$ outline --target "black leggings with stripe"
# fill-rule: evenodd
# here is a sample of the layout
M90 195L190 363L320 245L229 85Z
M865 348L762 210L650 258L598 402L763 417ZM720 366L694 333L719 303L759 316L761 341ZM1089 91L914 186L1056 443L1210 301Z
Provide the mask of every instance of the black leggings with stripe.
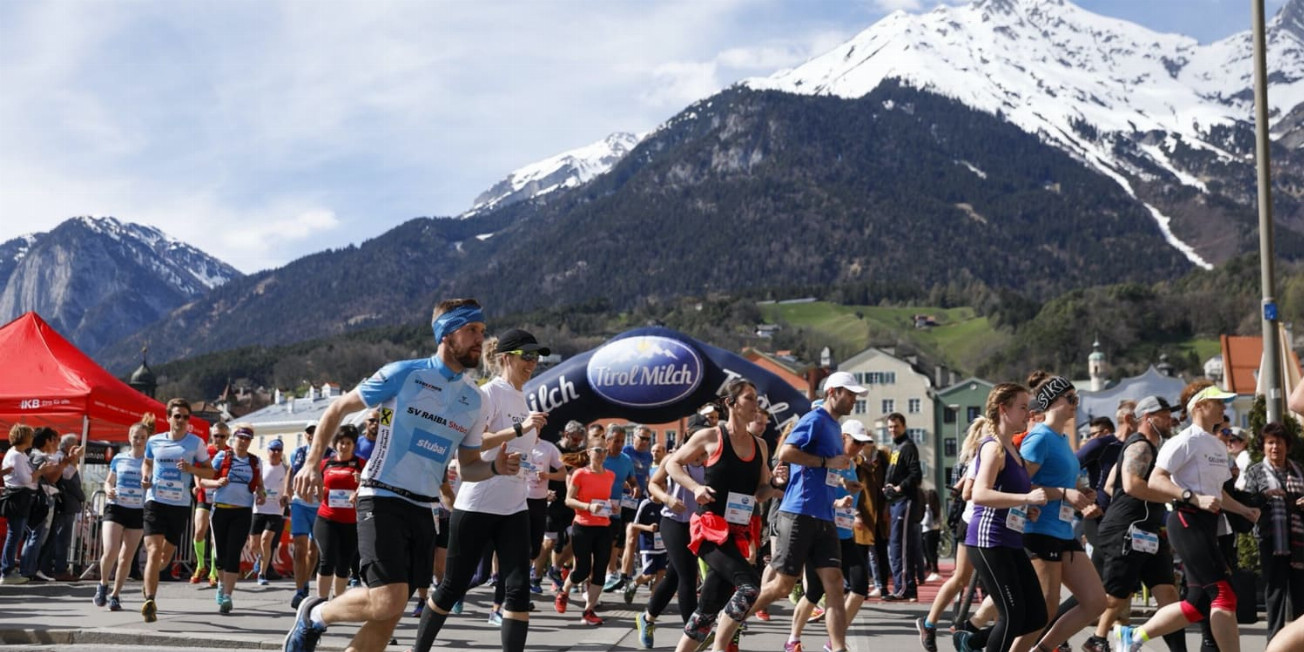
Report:
M1011 648L1016 637L1038 631L1046 625L1047 617L1045 602L1038 579L1027 553L1021 548L998 547L986 548L967 546L969 558L977 572L986 593L992 597L1000 615L994 626L984 629L973 637L969 647L986 649L992 652L1006 652Z

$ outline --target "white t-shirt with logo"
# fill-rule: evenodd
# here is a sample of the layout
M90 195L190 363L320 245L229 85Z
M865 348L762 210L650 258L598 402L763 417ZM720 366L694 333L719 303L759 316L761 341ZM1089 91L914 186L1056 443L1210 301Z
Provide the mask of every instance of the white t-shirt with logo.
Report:
M255 502L254 513L268 515L282 515L285 508L279 503L284 491L284 480L288 470L286 464L274 465L264 460L260 467L260 472L262 476L262 486L266 493L265 502L260 505Z
M539 439L531 453L528 459L530 468L527 472L528 491L527 498L537 500L546 499L548 490L548 482L546 478L541 480L538 473L548 473L564 468L560 452L556 445L546 440ZM528 460L523 458L523 465Z
M1157 455L1155 466L1169 472L1178 487L1203 495L1221 496L1223 484L1231 478L1227 448L1221 440L1193 424L1166 442Z
M463 481L457 493L454 508L458 510L503 515L510 515L527 509L526 501L528 486L526 467L538 439L536 430L530 429L521 437L516 437L507 442L508 453L520 453L522 462L520 472L513 476L500 475L478 482ZM492 433L511 428L513 423L523 423L530 413L524 394L501 377L496 377L481 387L485 433ZM485 462L496 462L499 454L499 446L480 453Z

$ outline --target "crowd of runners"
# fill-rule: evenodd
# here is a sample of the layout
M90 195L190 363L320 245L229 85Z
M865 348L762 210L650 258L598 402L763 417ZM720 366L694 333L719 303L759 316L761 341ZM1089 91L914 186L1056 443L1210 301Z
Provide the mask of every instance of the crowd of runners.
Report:
M1184 627L1199 624L1204 648L1238 651L1236 557L1227 535L1254 529L1267 579L1270 650L1300 649L1304 642L1304 472L1286 456L1295 441L1279 423L1251 436L1225 422L1225 405L1233 396L1202 380L1189 384L1175 404L1155 395L1121 403L1114 419L1093 419L1090 439L1076 446L1078 393L1068 379L1038 371L1021 384L997 384L963 443L947 515L923 486L918 453L901 414L890 414L882 443L849 415L866 390L846 371L829 374L812 409L767 445L771 417L751 380L734 379L694 414L678 447L668 451L649 428L566 422L556 444L540 437L550 415L530 410L522 389L549 348L519 328L486 339L484 314L476 300L439 302L431 319L437 349L431 357L390 363L330 406L288 461L278 440L263 459L249 451L254 426L218 424L208 443L187 431L191 407L181 398L168 402L166 428L144 420L129 431L130 450L113 458L106 481L101 578L91 598L96 606L123 610L122 584L140 541L147 551L139 613L147 623L158 618L158 578L179 545L193 545L199 564L191 581L212 583L218 612L231 613L246 548L258 561L257 582L267 584L275 540L288 510L294 554L294 624L283 641L285 651L311 651L332 624L359 623L349 649L383 650L404 615L419 619L413 651L431 650L472 587L490 583L494 591L488 620L500 626L503 651L526 650L534 602L577 617L577 627L611 626L597 611L605 594L642 606L631 624L644 648L658 647L657 629L674 603L678 620L660 648L738 650L739 631L750 618L769 623L775 601L793 599L785 652L801 652L806 624L823 620L825 651L847 650L847 629L865 600L915 601L920 583L939 580L935 550L940 527L949 527L957 544L956 567L916 626L925 651L936 652L939 630L956 650L1056 650L1087 629L1085 652L1134 652L1153 638L1185 651ZM12 494L65 473L34 469L26 454L37 433L22 425L13 427L3 469ZM1161 607L1148 621L1118 624L1143 586ZM11 521L3 562L6 580L14 576L17 544ZM485 362L492 378L479 387L468 373ZM361 429L341 422L354 412L366 415ZM1265 456L1251 465L1246 439ZM983 601L960 600L977 586ZM6 514L22 501L9 496ZM180 540L193 523L193 542Z

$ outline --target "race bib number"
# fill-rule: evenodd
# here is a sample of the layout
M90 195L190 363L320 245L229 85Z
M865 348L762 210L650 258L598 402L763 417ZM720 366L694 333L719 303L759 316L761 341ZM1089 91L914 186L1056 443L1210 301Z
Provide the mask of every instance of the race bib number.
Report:
M116 504L123 507L134 508L142 508L144 500L144 490L139 488L130 488L118 487L116 493L117 493Z
M162 501L178 502L186 499L185 492L180 481L174 480L163 480L154 485L155 496Z
M1059 509L1059 520L1067 522L1071 522L1074 517L1075 511L1071 505L1067 503L1062 503Z
M637 499L627 495L623 495L620 500L620 507L623 509L637 509L638 505Z
M519 478L523 479L533 484L537 483L538 477L536 474L538 470L537 466L524 458L522 458L520 464L520 469L518 473Z
M662 538L660 531L653 533L653 550L665 550L664 542Z
M837 508L834 515L835 526L839 529L851 530L854 525L854 511L850 508Z
M1134 551L1147 554L1157 554L1159 547L1159 542L1158 535L1140 529L1135 526L1131 526L1128 531L1128 539L1130 547Z
M1026 509L1021 507L1013 507L1008 510L1006 521L1006 526L1009 530L1020 533L1023 533L1026 527L1027 515Z
M755 506L755 496L734 492L729 492L727 496L725 515L725 520L729 523L737 525L749 525Z
M335 509L343 509L352 508L353 504L350 500L351 491L347 489L332 489L328 491L327 500L328 507Z
M604 517L610 517L613 512L613 506L611 502L603 501L594 501L592 504L596 505L596 508L593 512L595 516Z
M826 470L825 485L831 487L840 488L842 487L841 476L832 470Z

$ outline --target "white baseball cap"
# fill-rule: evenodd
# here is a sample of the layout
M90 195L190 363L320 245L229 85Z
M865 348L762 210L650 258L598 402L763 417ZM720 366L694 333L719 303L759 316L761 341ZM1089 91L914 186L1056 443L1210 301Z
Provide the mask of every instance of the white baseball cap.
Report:
M841 423L841 432L851 437L853 440L864 443L874 443L873 439L862 422L853 419Z
M840 371L834 373L827 377L824 386L824 392L836 388L844 388L858 395L862 395L867 393L868 389L857 384L853 375L848 372Z

